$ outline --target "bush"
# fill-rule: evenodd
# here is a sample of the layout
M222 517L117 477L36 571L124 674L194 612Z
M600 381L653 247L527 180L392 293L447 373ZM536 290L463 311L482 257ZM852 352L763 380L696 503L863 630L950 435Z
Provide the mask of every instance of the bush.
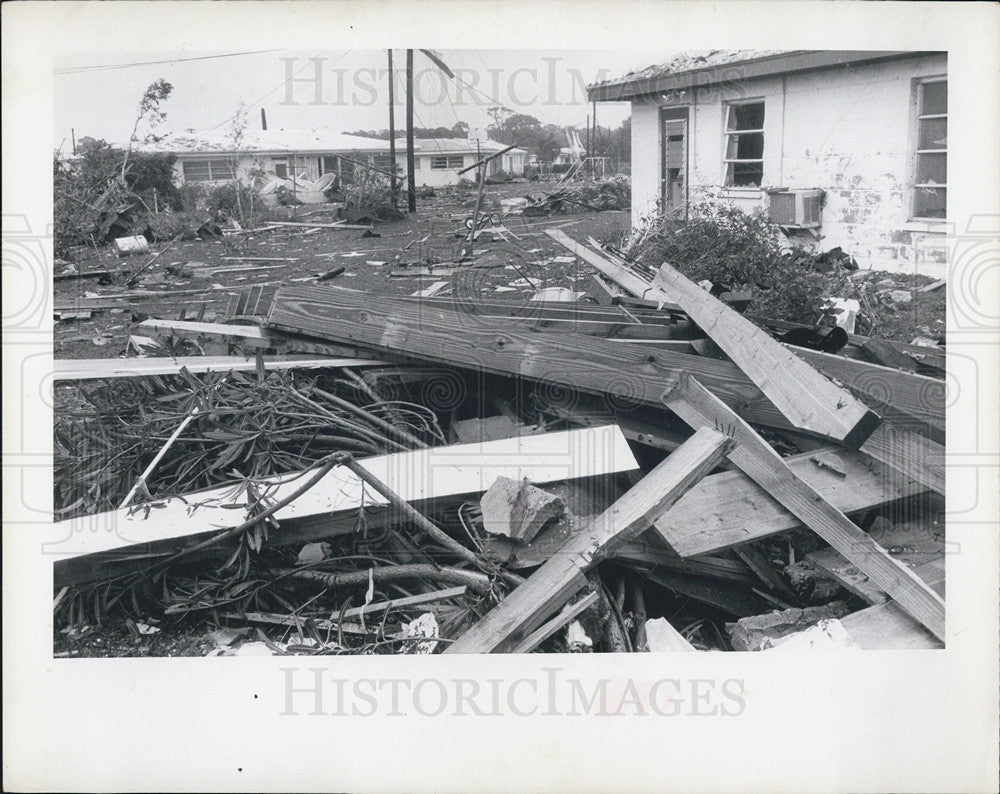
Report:
M850 290L842 270L828 271L819 254L803 248L789 246L779 227L771 222L760 212L747 213L727 203L702 202L691 206L688 220L670 215L660 215L648 220L645 227L632 232L624 247L626 255L652 274L666 261L694 282L707 280L730 289L749 292L753 298L752 312L773 319L812 324L823 318L826 298Z

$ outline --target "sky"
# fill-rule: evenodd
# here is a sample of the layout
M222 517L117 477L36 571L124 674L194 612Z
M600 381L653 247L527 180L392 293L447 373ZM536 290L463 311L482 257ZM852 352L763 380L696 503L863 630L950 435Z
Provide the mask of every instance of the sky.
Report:
M166 120L156 133L229 129L242 101L250 127L260 125L260 107L265 109L269 129L325 127L337 131L388 128L388 78L386 50L328 50L320 51L192 51L108 53L85 52L62 58L56 65L54 79L55 146L69 152L73 133L120 143L128 141L143 91L160 77L173 84L173 92L165 104ZM421 51L415 52L415 127L451 127L460 120L479 130L491 122L486 108L499 104L515 112L531 114L544 123L585 126L592 108L586 99L585 85L668 60L675 53L643 51L440 50L436 52L455 73L455 80L447 79ZM405 127L403 74L406 50L394 50L396 126ZM617 126L629 115L628 103L598 103L598 124Z

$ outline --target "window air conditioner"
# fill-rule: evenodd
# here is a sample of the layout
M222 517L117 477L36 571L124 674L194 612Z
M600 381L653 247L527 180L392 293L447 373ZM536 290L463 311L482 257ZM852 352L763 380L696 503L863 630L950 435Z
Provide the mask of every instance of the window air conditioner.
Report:
M819 189L790 189L780 188L767 191L769 195L769 217L771 221L781 226L797 228L815 228L821 225L823 190Z

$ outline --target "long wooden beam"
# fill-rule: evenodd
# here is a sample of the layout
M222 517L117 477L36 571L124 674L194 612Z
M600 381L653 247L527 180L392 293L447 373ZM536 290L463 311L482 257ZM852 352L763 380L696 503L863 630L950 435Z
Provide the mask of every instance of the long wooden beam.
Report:
M633 470L638 467L625 438L616 426L573 430L488 442L430 448L368 458L356 462L381 481L389 484L405 501L414 503L483 493L499 475L519 480L524 476L539 484ZM157 501L153 504L69 519L54 524L54 540L43 544L44 552L54 556L56 582L78 581L114 567L132 554L172 551L242 523L246 516L247 495L240 485L232 485ZM350 530L359 507L376 510L387 506L387 499L366 486L347 466L336 466L314 487L274 514L282 529L272 534L271 542L278 543L311 539ZM278 502L302 484L298 473L270 478L257 486ZM88 566L80 558L103 554L100 566ZM300 525L311 526L310 538L295 530Z
M900 426L924 432L928 430L935 441L943 444L945 427L944 381L862 361L797 347L782 345L829 378L835 378L848 389ZM675 303L675 296L635 273L623 265L586 248L557 230L550 236L599 270L623 289L633 295L682 313L682 308ZM774 323L779 326L795 324Z
M585 586L584 572L625 543L644 531L688 489L710 471L729 449L730 440L712 429L702 428L608 509L566 542L562 549L446 650L445 653L485 653L508 650L518 636L530 633Z
M803 526L802 522L741 471L711 474L681 498L670 512L655 523L655 530L682 558L716 552ZM831 447L786 458L785 464L824 499L845 514L855 513L921 493L924 489L914 481L885 472L874 466L860 453ZM838 455L844 475L818 465L812 460L818 453Z
M902 565L877 543L792 471L770 445L739 417L692 377L685 375L663 395L666 405L694 428L711 427L722 429L736 442L729 455L730 461L768 492L772 497L856 566L905 610L941 640L945 634L945 606L943 600L908 568Z
M154 357L102 359L77 359L55 360L53 377L56 382L112 378L127 378L177 374L183 369L195 374L214 372L241 372L256 371L256 357L232 356L188 356L184 357ZM385 361L372 358L351 358L292 356L277 358L264 358L264 370L341 368L385 365Z
M653 282L676 301L691 318L739 367L786 417L793 426L856 448L868 438L881 421L880 417L846 390L837 386L780 344L769 335L667 264L663 264Z
M508 322L480 319L433 306L405 302L368 293L356 293L327 287L282 287L275 296L267 327L383 352L399 359L416 359L552 383L613 398L621 404L644 403L661 407L660 394L683 372L693 373L722 399L740 410L748 420L789 430L789 422L733 363L669 350L650 351L642 346L568 333L558 335L518 329Z

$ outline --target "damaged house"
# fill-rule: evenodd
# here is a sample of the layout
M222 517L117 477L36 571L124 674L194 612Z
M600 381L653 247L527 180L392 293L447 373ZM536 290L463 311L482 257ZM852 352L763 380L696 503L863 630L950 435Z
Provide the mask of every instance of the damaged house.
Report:
M787 52L715 51L705 54L682 55L669 62L589 87L591 101L630 101L632 124L632 209L634 222L659 206L684 214L692 203L704 199L730 202L747 211L760 208L800 241L815 240L821 251L840 247L866 268L943 277L947 179L947 54L942 52L791 51Z
M319 129L309 130L247 130L237 144L230 132L187 133L170 135L140 148L146 151L165 152L176 154L175 177L178 184L194 182L212 183L229 182L235 177L246 182L262 173L309 184L329 173L349 178L357 162L388 171L391 160L390 141ZM415 144L416 184L435 187L458 184L460 170L475 163L480 157L501 151L505 146L490 140L446 139L420 139ZM521 173L524 169L525 151L514 149L488 163L488 176L501 171ZM396 141L396 163L399 173L406 174L406 141L401 138Z

